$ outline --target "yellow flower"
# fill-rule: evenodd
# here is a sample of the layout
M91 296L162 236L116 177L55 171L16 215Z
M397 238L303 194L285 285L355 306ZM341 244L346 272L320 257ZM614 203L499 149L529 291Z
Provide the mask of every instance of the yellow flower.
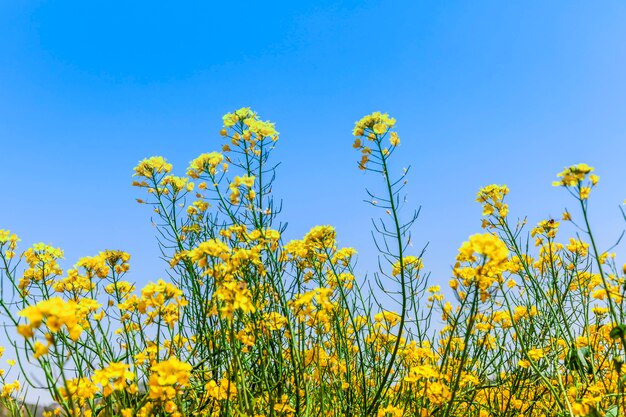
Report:
M103 279L107 277L111 270L108 264L116 265L120 261L124 264L130 259L130 255L120 251L110 251L106 252L101 252L96 256L82 258L76 263L75 268L82 268L86 277L89 278L96 277Z
M403 265L405 271L418 271L423 268L423 264L421 259L414 256L408 256L403 259ZM393 264L392 269L392 275L397 276L401 273L400 260Z
M32 338L34 335L33 328L29 325L19 325L18 324L17 329L18 334L19 334L25 338Z
M606 290L602 288L603 289L598 289L592 292L591 296L595 299L603 300L606 299L607 294Z
M503 218L507 216L508 212L508 205L503 203L504 197L508 194L509 190L506 185L501 185L491 184L480 189L477 195L476 201L483 204L483 216L489 216L493 214L497 211L497 217ZM487 222L484 226L490 226Z
M191 161L187 171L187 175L192 178L196 179L200 177L203 173L207 172L211 175L215 175L217 171L218 165L220 165L224 159L223 154L216 152L202 154L195 159Z
M264 313L264 318L263 322L267 329L271 331L282 330L286 326L287 322L287 318L276 312L272 312L270 313Z
M387 113L374 112L369 115L363 117L360 121L356 122L353 134L356 137L362 136L369 131L379 135L383 134L395 125L395 119L389 117Z
M47 354L49 350L48 346L43 344L38 341L37 340L34 344L34 358L36 359Z
M168 175L161 180L160 185L163 187L170 186L174 194L178 194L180 191L184 191L191 192L194 187L194 183L189 181L189 179L185 177L181 177L172 175Z
M275 129L274 124L268 121L263 121L256 119L247 119L246 124L248 125L249 131L255 134L258 139L268 137L275 141L278 139L278 133Z
M161 319L172 328L178 320L180 307L187 305L187 300L184 298L183 293L179 288L162 280L158 280L157 284L150 282L142 289L141 298L139 299L134 296L119 304L120 309L132 311L136 310L143 314L147 314L146 324L155 322L157 317L163 318Z
M235 310L240 310L244 313L252 313L256 311L255 307L252 301L251 294L245 282L238 282L233 280L224 282L218 287L215 293L215 297L221 302L220 312L228 319L232 319Z
M398 134L395 132L391 132L390 137L390 144L395 147L396 145L397 147L400 143L400 140Z
M535 237L538 234L542 235L549 238L555 238L559 227L560 223L552 219L539 222L537 226L531 230L531 237Z
M561 178L561 180L553 182L553 186L562 186L566 187L571 186L575 186L584 180L587 174L591 173L594 169L583 163L571 166L566 168L557 176ZM597 184L597 176L595 181ZM592 183L594 180L592 178Z
M581 187L579 196L581 200L585 200L588 199L591 189L590 187Z
M482 302L489 297L488 290L495 281L502 282L502 273L509 267L508 256L509 252L506 246L497 236L487 233L485 234L477 234L470 236L469 241L463 243L457 256L457 261L454 267L453 272L457 280L461 281L465 287L476 285L480 288Z
M530 359L530 360L537 361L545 356L543 349L532 349L528 351L527 354Z
M605 307L601 307L596 305L592 308L592 312L595 314L600 316L608 313L609 309Z
M231 127L235 125L239 119L238 115L237 117L237 112L233 113L228 113L223 116L223 123L225 127ZM241 112L243 109L238 110ZM249 110L249 108L246 109Z
M92 380L95 384L100 384L103 388L103 396L109 396L115 391L123 390L129 387L128 381L131 381L135 379L135 374L129 370L130 365L122 363L110 363L108 366L100 370L95 371Z
M254 176L235 176L229 186L230 191L231 189L230 200L232 204L239 204L241 192L240 193L239 187L243 185L249 188L253 187L255 178ZM254 191L250 189L249 199L254 198Z
M440 405L450 400L451 398L451 393L448 387L444 384L440 382L432 382L428 384L426 392L428 398L432 403L436 405Z
M67 380L65 387L60 387L59 392L62 398L67 399L71 398L76 401L81 405L85 404L87 400L93 399L98 392L97 386L88 378L81 377L79 378Z
M141 161L139 163L134 169L135 173L133 176L138 176L148 178L152 178L155 174L168 173L172 170L172 165L166 162L164 158L160 156L155 156L148 158Z
M188 384L192 367L190 364L182 362L174 357L172 357L167 360L158 363L152 366L151 373L149 380L149 397L152 399L165 401L173 399L177 394L180 388Z
M387 128L387 127L385 124L381 123L377 123L373 125L372 129L376 134L380 135L386 132Z
M304 240L305 244L312 248L317 249L332 248L335 244L336 232L333 226L325 225L323 226L315 226L305 235Z
M334 254L332 259L334 264L338 263L346 268L349 264L352 257L357 254L356 250L352 248L342 248Z
M41 281L46 282L51 277L62 274L62 270L57 261L63 258L64 252L60 249L49 246L42 243L37 243L22 254L28 265L21 280L19 286L21 290L27 290L29 285L33 282Z
M574 254L578 254L581 258L587 256L588 252L589 244L586 243L580 240L572 238L570 238L569 243L566 247L570 252Z
M88 292L94 289L95 285L94 284L89 277L80 275L76 269L71 269L67 271L67 277L59 280L55 282L52 286L53 289L58 292L62 292L66 291L75 294L82 292Z
M16 380L12 383L6 384L2 387L2 392L0 393L0 397L7 398L18 391L19 391L20 387L20 382Z
M283 394L281 397L280 401L277 401L277 402L273 407L274 410L282 415L284 414L288 415L292 415L297 411L293 408L289 402L289 399L287 395Z
M0 248L8 242L9 244L6 253L7 258L11 259L14 255L13 251L17 248L17 244L20 240L16 234L12 233L8 230L0 229Z
M231 381L225 378L222 378L219 383L214 380L210 380L206 385L205 383L205 389L209 397L219 400L224 400L231 399L236 396L237 390L235 384Z
M18 332L25 337L32 337L32 330L39 327L45 319L46 327L53 333L58 332L63 326L68 330L70 338L75 341L79 339L83 329L82 325L86 320L88 315L101 306L95 300L87 299L82 299L80 305L73 300L66 301L57 296L41 301L35 305L29 306L19 312L19 316L26 317L29 321L29 326L23 325L18 326ZM26 328L30 326L30 331Z
M572 409L572 414L575 416L587 416L589 413L589 407L579 402L575 402L571 407Z
M188 256L191 261L198 264L198 266L205 268L209 266L210 262L209 258L219 258L224 261L228 260L230 253L230 248L224 243L216 239L211 239L201 243L194 249L188 252Z
M253 141L261 140L261 139L269 137L274 141L278 140L278 133L275 129L274 124L268 121L263 121L258 117L257 113L247 107L236 110L232 113L228 113L223 116L224 129L219 133L223 136L227 135L227 128L230 128L234 126L239 122L248 129L243 132L243 139L254 147ZM235 146L239 146L239 134L237 131L233 137L233 143Z

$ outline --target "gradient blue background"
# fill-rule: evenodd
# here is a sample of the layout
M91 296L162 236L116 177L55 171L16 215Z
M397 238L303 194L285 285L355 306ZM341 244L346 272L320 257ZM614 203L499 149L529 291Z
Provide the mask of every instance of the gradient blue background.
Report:
M195 155L218 149L222 114L249 105L264 119L274 120L281 135L275 157L281 164L274 192L285 201L281 219L290 222L286 238L298 238L316 224L335 224L342 244L359 249L359 271L375 270L376 258L369 231L370 219L380 214L360 201L367 197L363 188L380 180L355 168L359 155L351 148L353 123L367 113L381 109L395 117L402 143L395 162L397 171L411 163L408 207L422 206L422 215L414 230L415 251L430 241L425 263L435 284L447 284L457 247L472 233L480 232L480 207L474 200L478 188L489 183L506 183L510 188L511 217L528 215L531 225L570 206L576 219L575 204L565 191L550 184L565 165L585 162L595 167L602 180L592 196L591 213L603 247L611 245L625 226L618 207L626 197L626 3L619 1L472 1L160 2L156 1L0 1L0 225L22 236L22 248L39 241L65 248L67 268L82 256L118 248L132 253L130 278L142 284L165 276L165 265L160 262L148 207L134 203L141 191L130 186L132 169L141 158L163 154L181 175Z

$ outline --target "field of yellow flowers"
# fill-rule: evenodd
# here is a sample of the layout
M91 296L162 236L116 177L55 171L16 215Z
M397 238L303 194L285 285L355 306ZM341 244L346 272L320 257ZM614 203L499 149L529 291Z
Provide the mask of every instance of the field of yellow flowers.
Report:
M0 229L0 277L3 283L0 306L18 362L10 362L20 376L10 379L3 373L0 400L13 416L22 415L22 391L41 383L28 378L27 367L38 366L45 377L44 385L59 407L46 415L81 416L223 416L244 417L323 416L481 416L619 416L625 414L626 268L616 265L615 254L599 250L588 222L589 196L599 179L587 164L566 167L553 184L571 193L576 209L527 228L524 221L509 221L505 185L488 185L478 191L477 200L483 207L483 233L472 235L459 248L446 297L439 286L429 286L420 255L410 252L409 230L418 215L401 215L399 208L407 171L395 178L388 173L401 140L388 114L372 113L355 124L353 146L361 155L357 166L382 182L384 193L373 196L383 215L374 232L381 261L382 290L397 300L397 311L387 311L354 272L355 249L338 247L333 226L315 226L300 240L282 241L283 227L276 224L277 210L271 192L276 167L270 156L279 138L273 123L263 121L248 107L223 116L221 151L202 154L191 162L184 177L172 175L172 166L162 157L147 158L136 165L134 185L146 194L139 201L156 214L160 249L169 266L171 280L152 283L140 288L125 280L131 254L110 249L78 260L72 269L63 270L58 263L64 251L41 243L19 252L17 234ZM580 233L564 239L559 233L560 222L574 222Z

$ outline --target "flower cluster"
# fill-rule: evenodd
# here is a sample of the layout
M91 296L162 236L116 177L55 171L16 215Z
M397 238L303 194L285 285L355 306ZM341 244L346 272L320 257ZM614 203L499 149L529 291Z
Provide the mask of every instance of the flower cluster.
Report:
M14 257L17 244L20 240L17 235L7 230L0 229L0 249L1 251L5 245L6 247L5 252L5 256L7 259L11 259Z
M502 282L503 274L507 269L509 252L505 244L497 236L487 233L485 234L477 234L470 236L469 240L463 243L459 250L453 272L457 280L466 288L474 287L480 290L481 300L484 301L489 297L488 291L492 286L494 282ZM452 288L456 290L458 286L458 282L454 279L451 283ZM461 297L465 297L465 292Z
M488 219L483 219L482 228L495 228L497 225L502 223L508 214L508 205L504 203L504 197L508 194L509 190L506 185L501 185L491 184L480 189L477 195L476 201L482 204L483 209L482 216L496 216L496 222L491 221Z
M178 395L189 382L192 368L190 364L182 362L174 357L172 357L167 360L158 363L152 366L151 373L148 383L149 389L149 399L156 400L165 403L165 410L169 413L174 413L179 409L175 401Z
M433 283L423 261L429 255L415 250L409 227L417 217L403 224L399 221L407 170L399 178L392 178L393 154L400 142L393 117L376 111L354 125L355 147L361 151L360 168L382 174L387 194L372 195L372 203L386 213L374 226L380 266L372 281L356 267L356 249L339 246L337 230L331 225L315 226L297 240L284 241L286 224L277 222L280 207L272 198L275 167L268 162L278 136L274 124L263 120L248 107L224 115L217 151L204 153L191 161L185 175L177 176L162 156L141 160L134 172L151 212L168 280L146 281L140 285L128 281L130 253L111 249L81 259L64 272L62 250L39 242L19 254L17 235L0 228L0 277L3 283L0 310L7 329L21 335L8 369L0 369L0 403L12 417L22 416L22 389L44 385L59 408L45 412L45 417L129 417L350 415L386 417L616 416L626 414L623 359L626 352L626 265L617 267L618 254L604 249L591 231L586 210L590 189L599 182L591 167L581 164L564 169L557 184L572 193L582 211L579 234L563 237L568 229L551 217L526 230L526 220L510 225L507 186L492 184L481 188L476 197L482 208L484 234L473 234L459 247L447 292L439 280ZM26 364L40 367L42 384L27 376ZM572 220L567 210L562 220Z
M134 176L137 176L147 178L154 178L156 174L169 173L172 169L172 165L168 163L163 157L158 156L154 156L140 161L134 170L135 172Z
M352 133L355 138L353 148L360 150L362 155L358 165L360 169L365 170L374 152L382 154L377 157L387 157L391 150L382 147L382 139L389 133L389 141L392 148L397 147L400 143L399 135L395 132L388 132L395 124L395 119L390 117L387 113L375 112L364 117L356 123ZM374 144L374 149L362 142L364 138Z
M34 331L44 324L49 331L53 333L58 333L63 327L67 330L70 338L75 341L79 339L84 328L85 322L89 314L97 310L101 306L93 300L85 299L81 300L80 305L73 300L66 301L59 297L53 297L46 300L41 301L35 305L29 306L22 310L19 314L27 319L29 323L18 326L18 332L25 337L34 337Z
M558 181L553 182L553 186L573 187L577 189L578 195L581 200L587 200L591 189L597 185L599 181L599 176L590 173L595 169L582 162L581 164L571 166L566 168L557 176L562 178Z

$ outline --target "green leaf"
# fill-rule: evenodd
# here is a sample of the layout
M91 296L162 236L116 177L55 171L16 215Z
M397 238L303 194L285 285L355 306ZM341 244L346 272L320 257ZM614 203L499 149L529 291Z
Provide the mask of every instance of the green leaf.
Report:
M618 413L618 407L619 406L615 405L611 407L610 407L604 415L604 417L617 417Z
M589 358L590 354L590 349L587 347L576 348L575 346L571 346L568 356L564 364L571 370L585 371L588 373L590 372L591 368L590 364L587 358Z
M626 325L624 324L620 324L612 329L610 333L610 337L614 340L624 337L626 333Z

